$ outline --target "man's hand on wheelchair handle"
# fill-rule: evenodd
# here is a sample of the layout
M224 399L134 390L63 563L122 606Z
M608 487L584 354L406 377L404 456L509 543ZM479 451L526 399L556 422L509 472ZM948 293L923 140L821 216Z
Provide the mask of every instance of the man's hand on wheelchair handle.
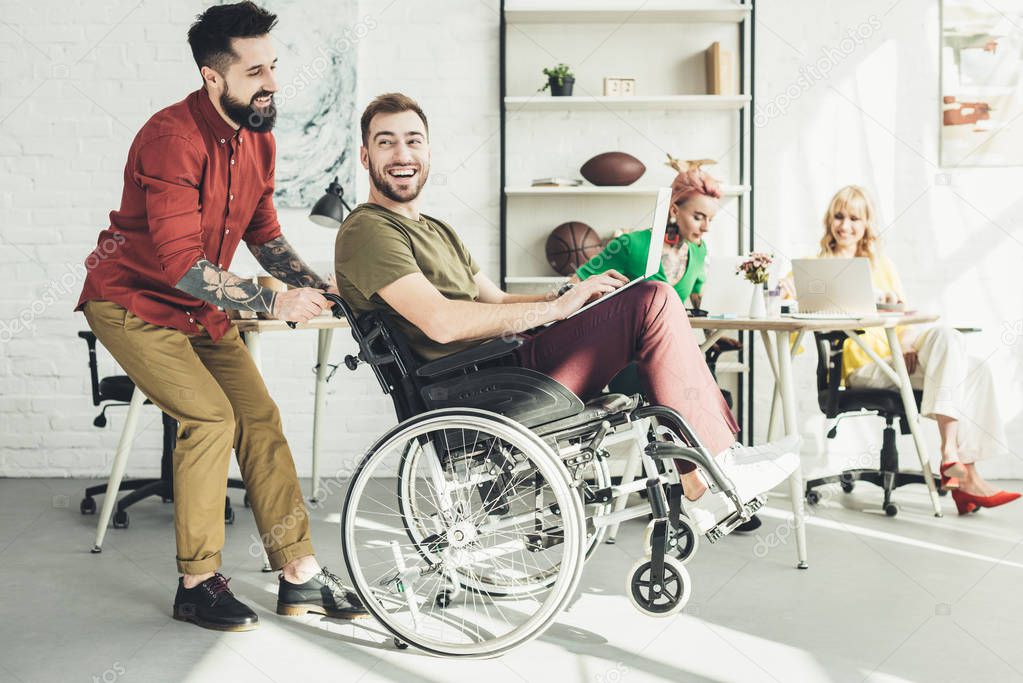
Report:
M332 304L323 296L321 291L313 288L296 288L277 293L274 300L272 313L275 318L286 321L301 323L316 317L324 310L328 310Z
M626 284L629 280L620 273L613 269L590 277L576 284L556 300L555 304L558 308L558 317L562 319L570 315L588 303Z

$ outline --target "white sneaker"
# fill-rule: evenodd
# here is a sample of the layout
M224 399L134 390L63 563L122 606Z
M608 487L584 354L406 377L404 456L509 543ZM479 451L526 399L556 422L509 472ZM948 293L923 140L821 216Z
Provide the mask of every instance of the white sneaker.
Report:
M801 441L798 436L791 436L781 440L757 446L748 447L737 444L716 457L716 462L735 487L735 492L743 503L747 503L770 490L789 477L799 466L799 449ZM737 510L730 498L724 493L713 493L708 490L697 501L692 501L683 496L682 503L686 513L699 529L702 535Z

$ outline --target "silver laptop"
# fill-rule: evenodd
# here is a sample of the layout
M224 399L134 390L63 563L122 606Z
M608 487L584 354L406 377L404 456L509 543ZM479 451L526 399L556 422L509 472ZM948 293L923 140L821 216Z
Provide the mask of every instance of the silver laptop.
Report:
M794 318L825 319L855 319L876 315L877 311L870 273L869 258L833 258L795 259L792 263L799 313L788 314Z
M671 192L670 188L663 188L658 190L653 218L652 232L649 249L647 254L646 267L643 275L632 280L618 288L588 303L570 315L565 319L573 317L586 310L607 300L634 285L656 274L661 266L661 258L670 204Z

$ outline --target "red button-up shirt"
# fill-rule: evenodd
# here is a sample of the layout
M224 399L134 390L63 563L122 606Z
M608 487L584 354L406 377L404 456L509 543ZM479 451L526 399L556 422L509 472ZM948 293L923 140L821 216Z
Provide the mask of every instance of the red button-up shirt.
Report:
M97 247L86 260L87 275L76 311L90 300L107 300L117 303L147 322L196 334L201 324L215 341L221 338L231 324L223 311L174 287L201 257L227 270L242 238L250 245L260 245L282 235L273 201L275 143L272 134L233 129L217 112L205 90L201 89L151 117L135 137L128 154L120 209L110 213L110 227L100 233Z

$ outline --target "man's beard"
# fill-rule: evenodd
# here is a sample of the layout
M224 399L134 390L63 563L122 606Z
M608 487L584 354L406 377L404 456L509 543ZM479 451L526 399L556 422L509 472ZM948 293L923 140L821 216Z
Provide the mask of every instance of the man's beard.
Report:
M394 178L387 174L386 170L382 171L369 162L369 173L373 184L379 192L393 201L400 203L404 203L412 201L418 197L428 177L430 167L417 164L417 171L413 179L417 182L407 190L400 190L391 184Z
M233 98L225 81L225 87L220 99L221 107L229 118L240 126L248 130L256 132L270 132L274 126L277 110L272 97L270 105L265 108L259 108L254 105L254 99L273 94L266 91L261 90L254 95L248 104L244 103Z

